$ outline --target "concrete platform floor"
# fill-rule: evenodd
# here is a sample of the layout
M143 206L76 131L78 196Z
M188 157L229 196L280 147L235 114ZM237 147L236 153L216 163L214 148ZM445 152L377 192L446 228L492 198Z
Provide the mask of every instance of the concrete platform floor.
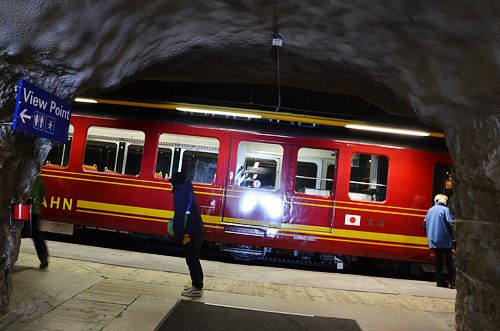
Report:
M154 330L177 301L184 298L179 294L185 286L190 286L190 278L183 258L76 245L49 241L50 263L48 269L40 271L32 240L23 238L20 256L12 271L13 292L10 301L10 315L0 323L0 330ZM287 313L354 319L364 331L387 330L455 330L454 311L456 290L435 287L434 282L386 278L234 264L202 260L205 276L205 288L203 298L190 299L212 304Z

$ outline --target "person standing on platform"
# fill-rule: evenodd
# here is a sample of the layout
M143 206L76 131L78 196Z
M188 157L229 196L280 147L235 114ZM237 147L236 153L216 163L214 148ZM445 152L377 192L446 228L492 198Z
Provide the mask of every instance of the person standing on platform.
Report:
M41 177L42 176L38 176L34 184L33 192L32 197L34 201L32 208L32 237L38 257L40 261L40 268L44 269L48 267L48 250L43 235L40 230L40 221L42 206L45 195L45 186Z
M178 244L183 244L186 262L189 269L192 282L192 287L182 292L182 295L188 297L200 297L203 293L203 272L200 259L201 248L205 231L199 208L198 202L191 182L186 180L185 176L182 173L178 172L173 174L169 180L172 186L174 208L173 227L175 239ZM187 217L185 222L185 215Z
M428 211L424 221L424 228L427 235L429 246L435 253L435 257L436 261L435 268L436 279L438 287L448 287L455 288L455 268L452 254L453 234L453 229L451 224L454 223L454 218L450 213L447 204L448 196L441 194L437 194L434 199L435 205ZM443 271L443 260L446 260L447 269L449 278L449 285L445 281Z

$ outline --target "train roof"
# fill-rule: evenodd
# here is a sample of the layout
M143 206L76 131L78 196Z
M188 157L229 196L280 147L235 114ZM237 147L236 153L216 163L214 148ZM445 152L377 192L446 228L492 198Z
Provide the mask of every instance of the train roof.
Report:
M212 128L243 131L277 135L325 139L349 142L409 148L442 153L449 153L444 138L428 136L424 137L365 131L348 129L344 127L265 119L255 119L239 118L230 116L186 113L182 113L174 110L164 109L156 109L104 104L78 104L74 105L72 113L76 115L103 117L117 119L134 120L200 126Z

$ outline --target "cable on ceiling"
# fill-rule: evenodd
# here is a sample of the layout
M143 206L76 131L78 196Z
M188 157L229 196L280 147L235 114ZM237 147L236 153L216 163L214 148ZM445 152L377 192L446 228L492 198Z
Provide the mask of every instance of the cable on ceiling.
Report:
M275 0L275 11L274 32L273 45L276 49L276 76L278 92L278 105L275 111L277 112L280 108L281 104L281 98L280 75L280 49L282 45L282 37L279 35L278 30L278 0Z

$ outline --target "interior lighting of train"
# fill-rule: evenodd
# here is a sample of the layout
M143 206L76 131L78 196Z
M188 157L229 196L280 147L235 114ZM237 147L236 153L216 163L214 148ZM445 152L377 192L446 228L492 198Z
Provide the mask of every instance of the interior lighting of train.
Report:
M249 118L262 118L262 116L254 114L241 113L235 112L230 112L214 110L189 108L182 108L180 107L175 109L185 112L201 113L208 114L231 116Z
M364 125L360 125L349 124L345 125L346 128L372 131L389 133L400 134L408 135L421 136L429 136L430 134L431 133L420 131L406 130L389 128L370 126Z

